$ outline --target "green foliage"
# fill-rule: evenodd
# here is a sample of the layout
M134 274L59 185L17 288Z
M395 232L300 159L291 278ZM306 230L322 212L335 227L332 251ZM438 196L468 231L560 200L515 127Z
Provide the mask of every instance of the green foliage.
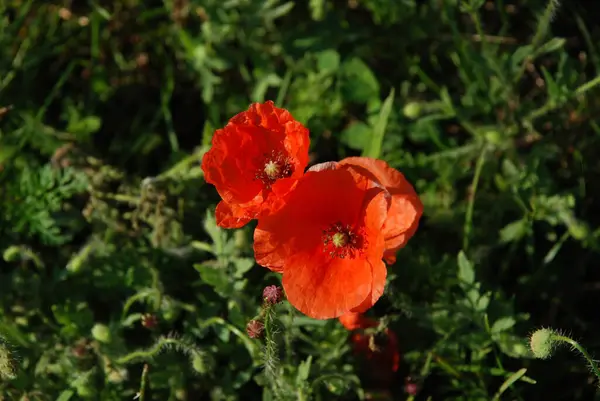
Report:
M21 238L34 238L47 245L60 245L70 240L72 235L61 231L61 218L57 214L64 211L64 206L75 195L84 193L87 187L87 180L84 174L72 168L59 169L49 164L36 168L26 168L20 171L16 169L3 172L3 174L12 175L11 179L2 189L4 200L1 226L6 229L5 235L16 236L17 241Z
M597 336L597 259L600 248L598 166L600 57L594 19L600 9L592 3L533 0L526 3L476 0L216 1L41 2L17 0L0 4L0 400L198 400L345 400L368 399L497 400L599 399L590 380L596 372ZM313 163L361 155L383 158L412 182L426 207L419 229L389 269L386 293L369 313L397 334L402 358L400 369L386 385L353 351L348 333L338 322L307 319L285 302L265 309L260 296L265 285L280 285L280 276L254 264L251 225L238 230L223 230L215 225L216 191L203 181L200 163L215 130L254 101L272 99L310 129ZM535 359L526 335L541 326L564 327L586 340L587 351L568 335L548 329L538 346L558 341L572 345L587 360L577 365L566 351L544 361ZM264 339L250 339L245 326L254 318L266 325ZM399 385L406 380L418 387L417 395Z

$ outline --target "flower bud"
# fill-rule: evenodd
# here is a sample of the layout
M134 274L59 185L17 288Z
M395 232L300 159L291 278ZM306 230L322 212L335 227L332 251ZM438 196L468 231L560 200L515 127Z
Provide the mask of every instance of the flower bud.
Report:
M415 396L417 395L419 391L419 386L410 376L406 378L404 387L404 391L411 396Z
M111 340L111 334L110 330L106 325L102 324L97 324L92 328L91 332L94 339L102 343L109 343Z
M531 335L530 340L530 347L533 354L536 358L541 359L546 359L551 356L556 344L555 334L553 330L547 328L543 328L536 331Z
M283 300L283 288L273 285L264 288L263 293L263 298L265 302L271 305L275 305Z
M264 329L264 324L261 322L257 320L251 320L247 325L246 329L247 333L250 338L259 338L262 336Z
M404 116L411 119L415 119L418 118L421 112L421 105L417 102L409 102L404 106L403 111Z
M148 329L152 329L156 327L158 324L158 319L156 315L147 313L148 314L143 314L141 318L141 322L142 326Z

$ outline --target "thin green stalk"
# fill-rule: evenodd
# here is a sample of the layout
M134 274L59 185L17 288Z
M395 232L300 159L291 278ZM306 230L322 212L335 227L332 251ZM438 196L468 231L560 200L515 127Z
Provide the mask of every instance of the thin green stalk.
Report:
M143 370L142 372L140 388L138 393L139 397L138 396L139 401L143 401L145 400L146 388L148 379L147 379L149 368L148 364L144 364Z
M471 18L475 26L476 31L480 38L481 42L481 46L484 54L488 54L488 43L486 39L486 36L483 30L478 10L471 8L469 12Z
M164 347L171 345L178 345L181 343L179 340L172 338L161 337L154 345L149 348L145 350L140 350L132 352L114 361L118 364L125 364L133 362L137 360L149 360L157 356L161 352Z
M473 214L474 207L474 203L479 182L483 166L485 161L485 157L487 149L487 145L484 145L478 158L475 169L475 173L472 181L471 188L471 193L468 202L467 211L466 211L464 227L463 250L467 251L469 244L469 239L471 231Z
M150 181L156 182L182 176L192 165L197 164L199 165L201 160L203 156L208 150L211 146L201 146L195 150L192 154L186 157L177 163L168 170L155 177L149 177ZM198 174L202 175L201 169Z
M575 95L578 96L583 94L588 91L592 89L599 84L600 84L600 76L597 77L583 84L576 89L575 90Z
M550 0L547 5L545 10L540 19L534 36L531 43L531 44L535 50L539 46L541 41L546 35L550 24L559 6L559 0Z
M274 332L274 312L272 306L269 305L264 307L264 322L263 320L265 337L264 356L265 375L269 381L276 396L278 396L281 391L277 372L278 366L277 346L273 338Z
M587 361L592 371L600 381L600 371L597 366L595 362L591 356L584 347L582 347L579 343L572 339L568 337L554 333L553 338L554 340L561 341L568 344L572 346L572 348L580 352Z
M551 22L559 6L559 0L549 0L549 1L542 15L539 20L534 36L530 44L532 49L532 54L523 61L517 75L515 73L514 82L519 82L525 71L528 63L530 63L545 36L546 36Z
M537 119L558 108L565 103L548 102L539 108L534 110L524 119L524 123L531 126L532 122ZM573 92L573 97L575 97L583 95L600 84L600 76L599 76L583 84L576 88Z

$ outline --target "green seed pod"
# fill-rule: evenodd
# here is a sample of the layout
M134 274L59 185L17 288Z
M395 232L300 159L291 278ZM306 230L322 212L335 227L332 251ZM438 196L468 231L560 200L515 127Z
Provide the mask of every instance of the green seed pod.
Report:
M500 145L502 141L502 137L501 133L496 130L489 130L484 133L484 135L485 139L490 143L494 145Z
M91 332L94 339L102 343L110 343L111 339L111 334L110 330L107 325L101 324L97 324L92 328Z
M411 119L415 119L419 117L421 113L421 107L420 103L416 102L409 102L404 106L403 111L404 116Z

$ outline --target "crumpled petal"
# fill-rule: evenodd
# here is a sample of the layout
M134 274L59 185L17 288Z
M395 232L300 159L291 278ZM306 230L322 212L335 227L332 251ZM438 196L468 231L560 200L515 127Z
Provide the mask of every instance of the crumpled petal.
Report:
M339 165L348 167L367 177L385 188L391 196L391 202L386 221L382 229L386 245L385 258L387 263L395 263L395 253L404 246L417 230L419 221L423 211L423 205L411 184L406 179L403 174L389 166L385 161L366 157L349 157L340 161Z
M232 117L224 128L216 130L213 136L211 149L204 155L201 165L206 182L214 185L225 204L219 206L217 221L218 226L228 228L237 228L246 224L251 220L272 214L280 208L289 192L293 190L296 181L302 177L308 161L308 152L310 141L308 131L302 124L295 120L287 110L275 107L271 100L264 103L252 103L249 109ZM286 173L266 180L264 175L265 165L275 160Z

